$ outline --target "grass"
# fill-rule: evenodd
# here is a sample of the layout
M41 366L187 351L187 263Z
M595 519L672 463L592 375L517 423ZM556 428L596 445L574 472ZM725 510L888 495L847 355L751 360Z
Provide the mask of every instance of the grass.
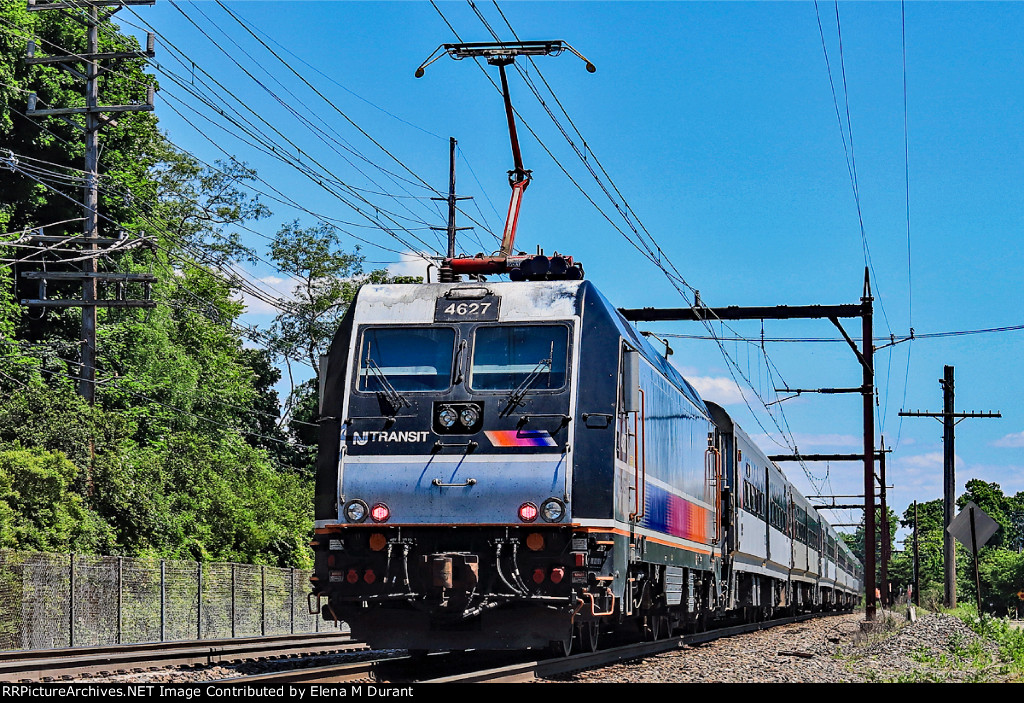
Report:
M954 635L942 651L921 645L906 655L921 666L918 670L910 672L885 671L884 665L877 670L865 670L862 652L870 651L872 641L890 636L903 625L897 618L884 629L886 633L869 636L851 651L838 651L836 657L847 661L847 668L852 671L859 670L868 681L879 683L986 682L996 681L1024 683L1024 629L1015 628L1010 620L986 615L979 616L971 607L963 607L944 613L960 618L978 637L965 634Z
M984 613L979 616L973 609L961 607L951 611L981 637L996 644L998 648L999 658L1005 673L1009 675L1016 681L1024 682L1024 629L1014 627L1009 618L997 618Z

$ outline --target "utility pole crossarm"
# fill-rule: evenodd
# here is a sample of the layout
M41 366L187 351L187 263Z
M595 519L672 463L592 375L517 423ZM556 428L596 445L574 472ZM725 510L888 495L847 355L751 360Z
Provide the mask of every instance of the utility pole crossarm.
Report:
M693 306L686 308L661 308L649 307L629 309L620 307L619 311L625 319L636 322L677 321L700 321L770 319L797 319L846 318L863 317L865 307L861 304L841 304L837 305L769 306L738 306L716 307Z
M769 455L768 457L772 462L789 461L853 461L864 462L864 453L836 453L834 454L783 454ZM891 453L891 450L878 450L875 454L875 460L881 459L883 453Z
M99 163L100 151L99 132L118 114L153 110L154 87L147 86L146 102L120 105L101 105L100 98L101 61L114 59L150 57L154 55L154 34L148 35L146 51L106 52L100 51L100 26L123 6L154 5L156 0L26 0L29 12L70 9L83 11L78 20L86 27L84 52L58 56L35 57L36 42L30 41L27 46L26 64L55 65L85 83L84 106L37 109L38 97L33 93L29 95L26 115L32 117L55 116L83 131L85 142L85 180L83 198L84 211L82 236L75 242L82 245L81 269L73 272L22 272L22 277L40 280L39 298L22 300L22 304L32 307L53 308L82 308L80 367L78 393L90 403L95 401L97 355L97 309L101 307L153 307L156 303L148 297L153 277L111 276L97 270L97 258L114 250L105 243L112 240L99 237ZM46 297L46 280L81 281L81 299L55 299ZM143 284L146 290L146 300L134 300L125 298L124 284L130 281ZM99 281L118 282L117 299L100 299L98 285ZM81 125L67 118L73 115L84 116ZM83 64L81 72L72 63Z
M953 412L948 413L940 412L936 412L914 411L910 412L901 411L897 414L902 417L922 417L945 418L1001 418L1001 412L965 412L961 413Z
M85 6L103 7L116 6L154 5L157 0L86 0L85 2L72 0L28 0L26 8L30 11L34 11L56 9L81 9Z

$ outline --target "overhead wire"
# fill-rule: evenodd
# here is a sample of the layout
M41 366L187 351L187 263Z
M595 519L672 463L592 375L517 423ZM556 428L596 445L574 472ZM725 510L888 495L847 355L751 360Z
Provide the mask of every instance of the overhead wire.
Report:
M175 49L179 54L180 52L183 57L184 54L178 49L173 44L162 37L162 38L165 42L167 44ZM418 252L416 248L411 246L403 241L402 245L406 245L409 250L415 253ZM179 85L181 85L183 88L188 89L190 85L186 84L182 85L183 82L179 79L176 79ZM393 236L394 236L394 232L391 230L387 228L382 226L385 230L386 231ZM278 154L280 153L273 153L272 157L273 156L277 158L279 158L282 156ZM352 207L358 211L358 209L353 206L349 201L345 203L351 207ZM381 210L380 206L375 205L371 204L376 210ZM348 184L343 183L341 184L345 187L349 187ZM359 214L366 216L366 213L359 212L361 213ZM178 10L183 12L180 7L177 7ZM222 52L223 48L218 46ZM195 20L189 20L194 22L192 23L195 24ZM202 96L198 95L197 97L200 97L202 100ZM203 73L201 69L199 73ZM323 182L321 182L321 185L323 185ZM430 249L429 245L427 249ZM215 41L214 43L216 45L217 45ZM294 167L294 162L292 164ZM144 20L142 20L143 22L144 24ZM211 37L211 41L213 41ZM216 82L214 78L214 82ZM366 199L362 199L360 200L364 200ZM333 193L336 194L337 196L337 193ZM207 36L209 36L208 33ZM376 163L375 166L377 166ZM279 57L280 59L280 54Z
M379 188L384 188L380 184L376 183L373 178L338 150L339 147L353 156L379 169L393 181L398 188L411 196L411 194L400 181L398 175L381 167L353 148L324 120L320 117L318 112L308 106L275 76L271 73L215 22L197 5L190 3L194 9L216 28L247 58L258 67L286 93L295 100L304 108L307 113L316 117L333 136L327 134L323 129L313 126L311 121L257 78L234 57L234 52L222 52L253 81L269 95L275 99L283 108L361 175ZM266 48L270 50L241 20L222 4L218 3L223 9ZM210 41L220 48L218 43L189 18L193 25ZM396 197L396 202L413 215L412 210ZM324 96L306 80L306 85L313 89L320 97ZM422 182L431 192L437 193L436 189L431 188L428 183ZM174 1L170 0L173 7L182 12ZM292 72L302 80L304 80L293 68ZM355 190L368 191L351 186ZM366 137L367 133L359 128ZM389 151L380 147L389 155ZM335 110L346 117L340 110ZM374 143L380 146L376 141L371 139ZM389 194L385 193L389 197L394 197ZM397 162L403 166L402 161ZM328 101L328 105L334 105ZM439 218L441 213L437 211ZM349 120L352 125L356 124Z
M227 322L227 326L233 329L252 341L264 343L268 341L265 334L261 333L258 329L237 323L229 320L227 321L223 320L217 311L213 308L213 315L209 315L211 309L210 305L195 293L179 283L177 288L183 291L192 297L204 307L199 311L207 315L212 320L220 324ZM302 357L293 356L281 350L277 350L278 355L288 359L296 360L305 363L307 360ZM286 402L286 413L279 419L282 423L286 421L302 424L310 424L288 418L288 406ZM170 301L160 301L158 298L155 302L166 304L175 307L181 307L175 305ZM104 252L96 252L93 257L103 254L107 254L111 252L112 248L107 248ZM71 261L75 261L80 259L71 259L63 258L60 263L67 263ZM217 278L216 273L205 269L203 270ZM168 272L170 279L174 276L173 272ZM242 289L243 292L248 292L243 284ZM164 249L165 253L171 254L170 250ZM109 219L102 215L102 218ZM135 240L136 245L139 240Z
M905 1L901 0L901 35L904 141L906 222L907 240L908 320L911 336L914 336L913 309L913 286L911 248L910 178L909 153L909 137L907 69L906 30L906 22ZM907 358L901 407L905 407L909 381L912 346L912 342L907 348ZM899 415L899 421L894 449L899 447L902 435L903 416Z
M376 243L370 240L367 240L364 238L355 237L358 239L361 239L365 242L371 245L375 245ZM31 120L26 116L18 111L14 110L16 112L22 116L27 120L34 123L35 125L35 122ZM46 42L51 46L52 46L58 50L62 50L60 49L62 48L49 42ZM343 230L339 230L348 235L353 236L352 234ZM372 226L370 225L358 225L355 223L350 223L357 226ZM63 141L67 141L58 135L53 135L56 136ZM395 253L403 253L396 250L389 250L394 252ZM40 128L45 129L46 129L43 125L39 125ZM47 40L43 40L41 37L37 37L42 41L46 41ZM230 159L231 155L230 154L226 154ZM251 230L251 228L247 230L255 232L255 230ZM46 131L51 132L49 133L54 134L47 129ZM243 225L241 228L246 229ZM207 164L208 167L213 168L215 167L211 167ZM328 218L321 218L324 219L330 219ZM205 134L205 131L201 133ZM111 30L107 29L109 30L107 31L113 31ZM262 235L260 236L264 236L266 235ZM264 263L268 263L270 262L266 262ZM258 231L257 234L259 234ZM118 36L120 35L115 35ZM85 172L80 172L83 173Z
M632 214L632 209L616 200L599 175L595 172L588 159L566 132L530 80L524 78L552 121L556 124L563 137L567 140L590 174L636 237L636 241L627 236L625 232L613 223L615 229L662 271L673 286L691 308L695 307L696 291L685 279L665 253L661 247L639 219L634 223L627 213ZM772 441L776 441L763 425L746 396L735 374L741 377L766 410L773 423L786 440L786 446L795 454L799 454L794 441L783 411L779 409L779 419L775 417L767 400L761 396L749 377L730 356L722 344L718 342L719 349L728 363L727 368L754 420ZM591 203L596 207L596 203L583 190L561 165L527 122L523 120L524 124L542 147ZM466 0L474 12L497 42L502 41L472 0ZM461 38L435 2L430 2L461 43ZM801 460L800 465L812 485L816 480L808 467ZM494 80L478 65L499 93ZM708 321L701 322L714 335L713 328ZM526 71L514 64L522 77ZM694 297L692 301L683 288L687 289ZM611 222L610 218L598 207L599 211ZM517 110L516 115L523 118ZM617 188L613 188L621 196Z

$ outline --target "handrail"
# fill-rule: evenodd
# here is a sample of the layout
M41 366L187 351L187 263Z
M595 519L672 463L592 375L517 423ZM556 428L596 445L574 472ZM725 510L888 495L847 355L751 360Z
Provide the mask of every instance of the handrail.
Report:
M637 521L645 515L646 499L646 438L645 415L645 395L643 389L638 389L641 401L641 409L634 415L634 510L629 516L630 521Z
M721 527L721 454L717 447L709 444L705 454L705 483L713 490L713 495L708 502L713 502L715 509L715 518L714 522L715 532L714 544L720 541L722 532Z

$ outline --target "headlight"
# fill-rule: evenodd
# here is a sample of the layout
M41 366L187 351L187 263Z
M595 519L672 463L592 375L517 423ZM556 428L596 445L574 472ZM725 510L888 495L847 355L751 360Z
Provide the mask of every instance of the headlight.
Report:
M351 500L344 506L344 517L350 522L359 523L364 521L368 514L368 508L365 502L358 500Z
M451 429L455 424L459 417L458 413L451 406L444 406L438 414L438 421L443 428L447 429Z
M565 505L559 500L555 498L550 498L541 505L541 515L544 520L548 522L558 522L562 520L565 515Z
M478 409L474 406L470 405L462 409L459 415L460 422L467 428L470 428L476 425L480 418L480 414Z

